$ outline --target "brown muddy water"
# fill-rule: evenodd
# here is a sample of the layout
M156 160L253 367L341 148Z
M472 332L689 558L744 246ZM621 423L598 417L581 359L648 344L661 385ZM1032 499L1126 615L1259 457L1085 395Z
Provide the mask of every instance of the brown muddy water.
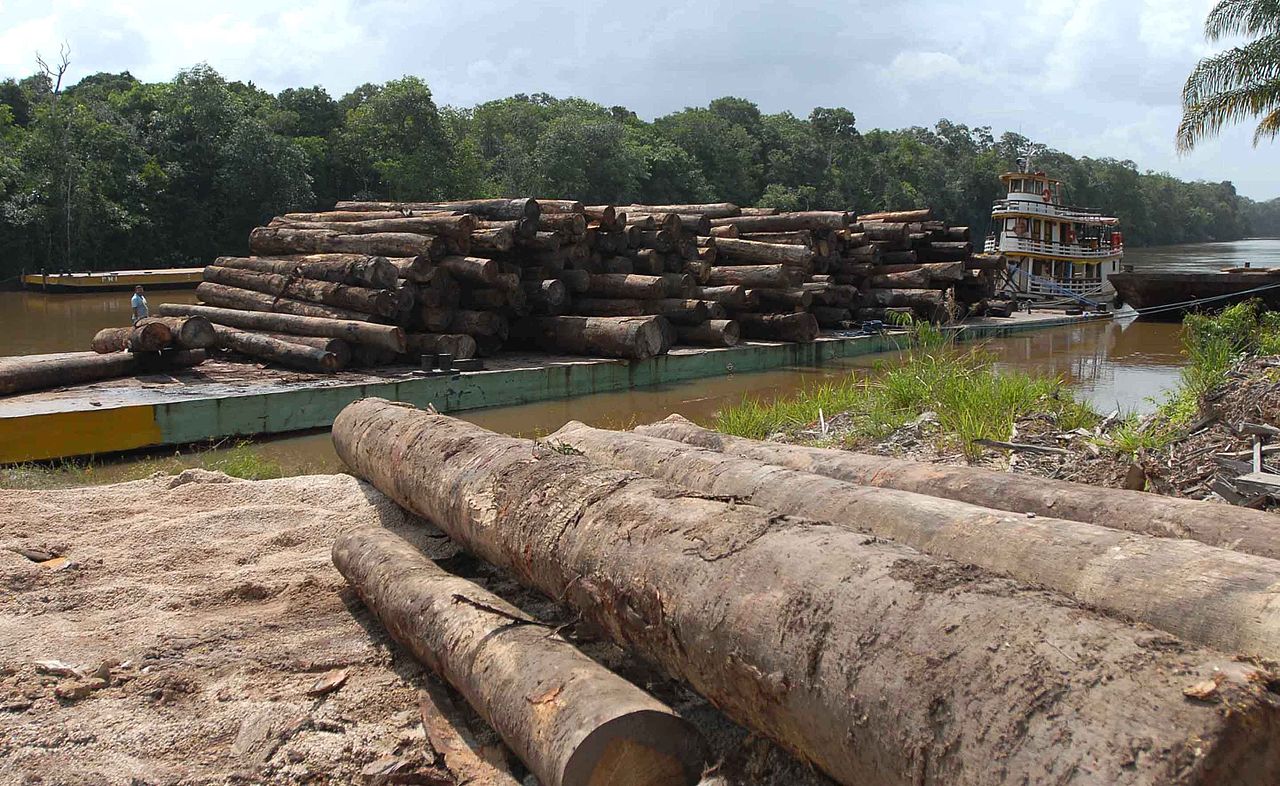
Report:
M1098 411L1148 412L1163 394L1177 384L1181 362L1177 324L1134 322L1100 322L1071 327L1048 329L985 342L1000 368L1028 370L1059 376ZM458 413L460 417L492 430L530 437L550 433L571 419L613 429L656 420L674 412L710 425L719 410L748 398L771 400L844 375L874 373L876 365L895 362L893 353L849 359L823 368L789 368L505 408ZM129 324L129 293L67 294L0 292L0 355L86 350L92 335L101 328ZM1212 269L1249 262L1255 266L1280 267L1280 239L1259 240L1128 250L1125 261L1139 268ZM105 482L145 476L148 472L233 461L246 453L232 439L210 449L122 458L95 464L81 481ZM276 465L286 474L341 471L341 465L325 432L256 441L250 447L255 459ZM147 293L153 309L160 302L195 303L194 291L172 290Z

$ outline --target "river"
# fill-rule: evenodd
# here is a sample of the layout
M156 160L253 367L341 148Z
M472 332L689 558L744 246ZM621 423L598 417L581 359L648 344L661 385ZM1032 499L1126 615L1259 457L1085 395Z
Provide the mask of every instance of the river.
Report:
M1179 328L1177 324L1108 321L1034 332L984 343L1000 368L1030 370L1059 376L1099 411L1145 412L1178 381L1180 371ZM506 408L459 413L462 418L499 432L528 436L550 433L571 419L606 427L622 427L655 420L675 412L702 423L711 423L719 409L748 397L770 399L791 394L804 387L852 373L872 374L876 365L894 362L892 353L851 359L822 368L791 368ZM21 292L0 292L0 355L87 349L89 338L101 327L128 324L128 293L88 295L49 295ZM1210 269L1249 262L1257 266L1280 266L1280 238L1129 250L1125 262L1140 267ZM278 463L286 473L338 471L341 467L325 433L257 441L254 451L264 459ZM131 458L95 468L98 481L137 476L148 471L215 461L229 449L226 445L200 456L185 453ZM150 292L150 302L195 302L191 291Z

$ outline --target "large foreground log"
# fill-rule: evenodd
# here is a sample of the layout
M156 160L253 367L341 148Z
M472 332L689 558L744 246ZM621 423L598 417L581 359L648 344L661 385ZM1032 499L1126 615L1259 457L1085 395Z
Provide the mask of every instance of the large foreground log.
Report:
M248 332L221 326L215 326L219 347L252 357L307 371L330 373L340 369L338 357L332 352L312 346L284 341L263 333Z
M1280 531L1275 514L1236 507L1133 491L1106 488L973 467L923 463L833 449L807 447L740 438L702 428L677 414L657 423L636 428L638 432L863 485L878 486L946 498L1017 513L1062 518L1161 537L1193 539L1202 543L1280 560Z
M389 289L397 285L397 270L385 257L356 254L316 254L279 257L218 257L213 264L222 267L285 275L294 275L310 279L377 289Z
M178 350L155 353L140 353L114 352L106 355L93 352L62 353L51 355L23 356L0 358L0 395L5 395L149 373L159 373L174 369L199 365L207 358L203 350Z
M527 318L515 324L513 332L518 338L535 344L545 350L639 360L647 359L665 352L669 345L664 339L661 318L652 316L618 317L547 316Z
M471 582L443 571L400 537L385 529L365 527L340 534L332 549L333 563L395 639L460 692L545 786L646 785L695 784L701 775L703 747L697 730L658 701L600 665L516 607Z
M204 270L203 277L205 281L291 299L321 304L386 317L392 317L405 310L406 304L401 294L404 290L377 290L275 274L215 266L207 266Z
M1280 561L1211 547L1193 540L1161 539L1087 523L1044 517L1030 518L987 507L887 488L860 485L647 435L596 429L572 421L547 439L569 445L599 462L669 480L699 492L737 498L780 512L842 525L858 531L1063 592L1081 602L1122 617L1136 619L1206 646L1276 660L1280 655Z
M170 345L173 334L167 325L161 322L142 322L128 327L105 328L97 332L90 343L94 353L105 354L125 351L142 352L156 352Z
M1118 785L1264 783L1280 772L1280 708L1267 671L1176 642L1161 647L1153 634L980 571L832 525L783 516L737 501L700 496L667 483L496 434L454 419L368 398L344 408L333 424L334 447L350 468L401 504L440 525L459 545L551 597L564 599L605 635L685 680L738 722L768 736L843 783L902 785L1066 782L1088 772L1088 781ZM1210 701L1190 701L1183 691L1194 691Z
M352 343L381 347L394 352L406 351L405 332L399 327L356 321L220 308L209 306L177 304L161 304L156 312L165 316L199 315L213 323L252 331L285 333L295 335L340 338Z

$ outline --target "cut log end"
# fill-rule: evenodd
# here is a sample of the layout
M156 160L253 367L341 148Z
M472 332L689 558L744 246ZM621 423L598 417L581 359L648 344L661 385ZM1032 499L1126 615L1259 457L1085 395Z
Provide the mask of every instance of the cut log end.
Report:
M641 710L613 719L592 731L581 744L565 768L563 786L673 786L677 784L697 784L701 776L704 751L697 737L689 734L688 723L675 715L649 710Z

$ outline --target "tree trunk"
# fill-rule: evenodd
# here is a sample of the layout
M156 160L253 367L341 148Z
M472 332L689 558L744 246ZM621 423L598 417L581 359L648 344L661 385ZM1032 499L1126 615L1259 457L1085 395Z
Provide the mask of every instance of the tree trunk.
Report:
M576 200L566 200L558 199L538 198L537 202L543 214L556 213L584 213L585 209L583 204Z
M129 327L104 328L97 333L90 344L94 352L101 354L120 352L127 350L133 352L155 352L170 346L173 336L170 327L163 322L146 320Z
M570 306L570 300L568 290L564 282L558 279L547 279L538 281L523 281L522 286L525 294L531 304L537 309L549 314L560 314Z
M739 238L741 234L736 226L730 225L724 226L713 226L709 234L711 237L720 238Z
M397 269L387 258L354 254L317 254L282 257L218 257L214 264L220 267L290 276L299 276L304 278L373 289L390 289L397 285Z
M809 230L798 230L789 232L761 233L753 233L740 236L742 240L765 243L797 245L812 248L814 244L813 233Z
M171 336L168 346L180 349L206 349L216 345L216 335L211 321L203 316L191 315L182 317L166 316L151 317L139 321L138 326L160 323L167 327Z
M759 314L743 312L734 316L739 323L741 334L748 339L806 343L815 341L821 331L814 315L807 313L781 314Z
M657 299L667 296L668 283L661 277L655 276L612 274L592 274L587 293L594 297L605 298Z
M384 528L365 527L341 533L332 547L333 562L394 639L456 688L545 786L593 786L597 784L695 784L701 774L703 747L697 730L664 705L600 665L516 607L471 582L443 571L400 537Z
M507 320L500 314L489 311L459 310L453 313L448 325L448 332L465 334L473 336L494 336L505 342L508 335L509 328Z
M863 232L871 241L880 241L892 243L906 243L908 225L904 223L891 223L869 222L863 224Z
M972 245L967 242L951 242L946 241L929 243L921 246L916 250L917 258L922 262L962 262L972 255Z
M757 290L749 290L739 285L729 285L725 286L704 286L697 289L693 296L702 300L716 302L733 309L743 309L753 307L757 301L749 294Z
M717 219L712 221L713 226L734 226L742 233L790 232L799 230L828 229L837 230L846 228L849 223L849 217L847 213L839 211L812 211L808 212L779 213L772 215L743 216Z
M970 228L966 226L958 226L954 227L949 227L945 229L945 235L948 241L961 241L966 242L970 241Z
M509 229L479 229L471 233L471 246L473 253L478 252L504 253L510 251L514 245L514 235Z
M808 270L812 268L814 253L808 246L789 244L756 242L751 240L724 238L717 238L715 244L718 262L722 265L729 264L725 259L743 260L755 263L768 264L786 264Z
M373 347L361 345L353 348L353 354L351 362L353 366L363 368L375 368L394 364L398 359L398 355L379 347Z
M574 300L572 308L576 315L606 317L660 315L672 312L692 312L692 316L699 321L704 320L708 317L707 307L704 301L689 299L669 298L647 299L586 298L581 297Z
M942 306L942 293L930 290L894 289L869 289L863 293L863 305L873 307L893 307L936 308Z
M339 369L338 358L332 353L322 349L272 338L269 334L248 332L221 326L215 326L219 347L262 360L311 372L331 373Z
M580 237L586 232L587 222L584 213L555 213L553 214L545 214L540 217L537 224L538 231L551 232L559 232L571 237Z
M250 251L257 256L295 255L345 253L392 257L422 256L431 259L439 258L447 252L449 244L441 236L403 233L349 234L317 229L297 229L266 227L257 227L250 232Z
M417 358L425 354L449 354L455 359L469 359L476 356L477 346L476 340L472 336L461 334L407 333L406 337L407 349L404 354Z
M857 216L857 222L921 222L930 220L932 213L930 208L904 211L871 213Z
M652 479L382 400L366 399L344 408L333 424L334 447L350 468L396 501L441 527L464 548L547 595L565 600L606 636L687 682L733 719L774 740L842 783L928 786L966 783L1065 782L1085 771L1111 785L1265 783L1280 765L1280 703L1266 687L1272 676L1256 667L1188 646L1152 647L1152 634L968 567L825 523L782 516L737 501L705 497ZM1183 689L1208 681L1216 702L1188 701Z
M496 284L502 271L500 265L494 260L476 257L454 256L446 256L438 261L437 266L445 270L456 279L482 285L492 285Z
M404 311L401 291L395 290L376 290L280 275L212 266L204 268L204 281L292 299L321 304L386 317L393 317Z
M518 338L537 345L546 351L640 360L647 359L663 353L666 348L660 318L655 316L615 317L549 316L545 317L531 317L516 323L513 329Z
M257 311L247 311L198 305L162 304L157 309L157 313L166 316L202 316L215 324L255 331L284 333L294 335L340 338L352 343L383 347L394 352L403 352L407 349L404 331L398 327L360 321L344 320Z
M1004 271L1007 267L1007 258L1002 254L975 254L965 261L965 270L1000 271Z
M884 487L960 501L1010 511L1019 515L1033 514L1080 521L1157 537L1193 539L1201 543L1280 560L1280 533L1275 528L1274 513L1139 492L1107 488L974 467L924 463L832 449L814 448L739 438L703 429L674 414L665 421L636 429L641 433L685 442L697 446L862 485Z
M413 215L413 211L401 210L372 210L364 211L343 210L304 212L286 213L278 218L288 222L304 222L325 223L338 222L342 223L373 220L402 218ZM453 214L457 211L418 211L422 213L440 213Z
M706 204L652 205L630 205L623 208L629 212L653 214L660 213L673 213L705 216L710 219L725 218L739 215L740 211L739 207L731 203L710 203Z
M1280 653L1280 609L1272 601L1280 581L1280 562L1208 546L1195 541L1154 538L1097 525L1054 518L1032 518L957 501L833 479L648 435L598 430L573 421L548 438L582 450L589 459L672 481L702 493L737 498L777 512L835 524L1033 584L1043 585L1122 618L1132 618L1209 647L1275 660Z
M669 298L680 298L685 299L694 298L699 288L695 278L691 275L684 273L664 273L661 278L665 286L665 296Z
M410 282L419 283L425 283L431 281L436 269L435 265L428 257L418 256L411 257L400 257L388 258L388 260L396 270L397 277Z
M676 325L678 335L680 343L721 347L729 347L736 346L740 340L740 330L737 322L730 320L709 320L700 324L694 325Z
M584 214L588 220L599 223L603 229L611 230L617 225L617 211L614 205L599 205L597 206L584 206Z
M267 337L288 344L296 344L324 351L334 355L337 371L351 366L355 353L352 346L346 339L340 338L309 336L301 336L282 333L261 333ZM378 347L377 352L390 352L386 348Z
M762 309L779 309L802 310L807 309L812 305L813 294L802 289L758 289L749 291Z
M770 265L712 266L707 282L712 287L737 285L749 288L771 288L784 289L799 285L804 280L804 272L800 269L789 265L778 264Z
M174 369L199 365L207 358L203 350L188 351L179 350L154 353L113 352L105 355L94 352L82 352L0 358L0 396L67 386L121 377L164 372Z
M558 279L563 281L568 290L572 293L579 294L584 293L589 289L592 276L590 273L584 270L570 270L566 269L557 274Z
M873 288L894 289L943 289L948 288L963 278L964 262L943 263L921 264L910 270L872 275L868 280L868 286Z
M426 214L418 216L350 222L301 222L281 221L273 222L272 226L294 229L321 229L347 234L406 233L417 235L436 235L458 239L467 238L477 227L477 218L471 214L450 215L446 214Z
M491 220L512 220L526 218L536 221L540 214L539 204L532 198L518 199L487 199L444 202L433 202L339 201L335 207L339 210L394 210L401 211L456 212L469 213Z

